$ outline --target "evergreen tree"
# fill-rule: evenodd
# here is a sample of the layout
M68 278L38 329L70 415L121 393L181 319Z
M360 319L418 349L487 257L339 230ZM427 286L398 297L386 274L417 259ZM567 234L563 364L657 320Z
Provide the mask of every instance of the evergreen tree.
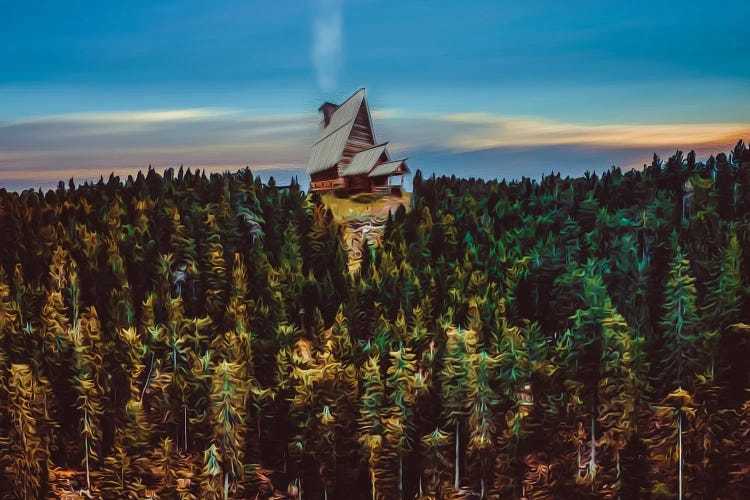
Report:
M480 498L485 498L487 481L493 466L495 451L495 441L497 434L494 414L498 401L498 397L494 392L491 383L494 378L494 369L495 361L483 350L472 356L469 375L470 396L472 400L468 418L468 425L470 433L467 449L469 456L473 458L473 467L469 465L468 470L473 470L479 478L479 484Z
M363 448L369 473L373 499L382 498L381 485L384 473L382 459L383 436L384 428L381 417L385 402L385 387L382 380L380 369L380 360L377 351L371 351L361 370L361 378L363 382L363 391L360 405L359 432L359 441Z
M213 427L213 444L211 448L217 450L209 455L209 475L213 474L213 468L212 461L218 460L222 476L223 490L223 498L227 499L231 491L234 496L243 477L244 470L243 463L245 432L245 409L246 395L245 382L240 379L239 366L235 363L223 361L215 366L211 391L211 408Z
M655 373L655 387L657 395L665 395L679 388L692 388L695 375L703 372L710 366L706 358L707 352L704 345L700 343L701 338L700 325L696 300L695 278L690 269L690 262L677 244L665 288L664 314L660 323L662 330L661 343L658 347L659 359L654 363Z
M104 369L103 358L100 350L102 346L99 321L95 308L89 308L82 316L77 330L71 332L72 337L71 342L75 351L74 364L75 374L72 381L78 394L77 407L81 415L80 431L83 444L83 463L86 474L87 490L91 491L91 470L100 463L102 455L102 434L103 428L102 421L105 395L107 391L107 379Z
M390 412L389 419L386 424L386 441L388 448L393 447L398 459L397 472L398 484L396 492L399 497L403 497L404 491L404 457L411 448L413 427L413 408L416 397L416 375L415 356L409 348L400 344L399 349L390 353L391 363L387 371L387 384L389 391Z
M8 406L11 422L10 443L12 467L16 473L14 474L13 493L16 497L27 499L43 498L46 494L48 473L50 465L51 425L49 414L50 409L46 406L49 396L49 385L46 379L35 374L28 364L12 364L10 368L10 376L8 384Z
M411 205L370 219L333 217L327 197L304 192L296 180L286 187L263 182L246 170L231 175L181 169L104 179L84 185L64 184L51 191L0 192L0 277L0 494L28 499L63 495L63 489L101 498L464 498L743 498L749 495L747 390L750 386L750 316L745 305L750 277L750 227L744 219L750 187L747 149L741 141L731 155L716 155L703 164L680 152L638 170L613 169L568 179L556 174L510 181L417 176ZM352 250L346 244L352 234L366 243Z
M446 344L445 356L441 376L442 398L446 421L454 430L455 449L454 454L454 490L458 490L461 479L461 472L460 465L462 454L462 446L466 445L461 441L461 429L464 424L464 419L469 407L469 369L471 356L476 353L477 341L475 331L449 327L445 330Z

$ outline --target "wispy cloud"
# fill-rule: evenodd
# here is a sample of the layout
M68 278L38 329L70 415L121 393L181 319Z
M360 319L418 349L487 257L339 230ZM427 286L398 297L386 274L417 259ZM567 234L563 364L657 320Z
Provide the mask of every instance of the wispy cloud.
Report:
M200 109L173 109L102 113L56 115L16 121L0 122L0 186L18 189L35 186L53 187L58 180L73 177L78 180L98 179L100 175L108 176L112 172L121 175L131 174L150 165L157 169L182 165L211 171L234 170L249 166L255 171L298 171L304 167L308 145L314 136L316 124L314 115L254 115L234 110Z
M314 65L319 86L325 90L330 90L335 86L343 57L343 18L341 0L315 0L316 11L313 21L313 39L312 60Z
M94 150L108 148L115 150L161 148L225 147L230 144L250 144L257 141L283 140L314 135L315 123L313 115L257 115L231 110L199 109L176 109L168 110L56 115L16 121L0 122L0 158L10 150L32 150L36 151L55 150Z
M66 122L73 121L89 123L131 123L142 124L175 121L201 120L230 114L232 111L213 108L188 108L186 109L148 110L113 112L91 113L73 113L30 118L13 122L14 123L57 122Z
M17 121L0 122L0 186L21 188L38 185L54 186L59 179L97 179L101 175L134 173L151 165L157 168L183 165L210 171L233 170L249 165L253 170L294 175L303 172L316 133L317 119L314 113L262 115L231 109L199 108L57 115ZM462 165L462 175L497 177L539 174L564 167L571 174L612 166L639 166L650 160L651 153L668 154L678 148L685 150L695 149L700 156L727 150L740 138L750 138L750 123L669 124L620 124L600 125L558 122L544 119L479 113L443 114L414 112L410 110L381 108L373 113L378 139L390 141L391 154L409 156L411 168L450 174L456 165Z
M729 144L733 144L740 138L750 136L750 123L657 124L585 124L561 122L537 118L498 115L487 113L439 114L421 113L411 113L401 110L381 110L376 116L380 117L381 129L407 151L421 148L455 153L503 148L557 146L593 147L606 149L639 148L658 150L664 148L704 149L713 147L724 148Z
M595 125L567 123L532 118L506 117L482 113L440 115L436 119L455 126L454 133L449 144L451 148L459 150L473 150L507 146L562 145L585 145L609 147L657 147L667 145L687 145L720 144L730 139L750 134L750 123L660 124L635 124Z

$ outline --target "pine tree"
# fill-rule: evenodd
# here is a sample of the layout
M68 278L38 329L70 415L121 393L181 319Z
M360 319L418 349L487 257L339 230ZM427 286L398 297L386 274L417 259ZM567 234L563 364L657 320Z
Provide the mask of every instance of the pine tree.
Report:
M495 361L484 351L480 351L472 356L469 375L470 397L472 401L468 417L469 437L467 449L469 455L472 459L472 466L468 466L468 470L473 470L479 481L480 498L486 498L486 483L494 464L495 442L497 429L494 420L494 414L498 401L498 396L494 393L491 383L495 378L494 367Z
M729 326L739 322L743 296L742 279L740 265L742 261L742 253L736 231L733 227L730 231L729 242L724 251L718 266L714 269L712 278L707 284L707 294L704 305L702 306L703 328L711 332L707 337L708 345L702 347L708 350L711 355L710 374L713 379L716 369L716 354Z
M660 404L653 406L650 430L646 440L649 450L651 497L656 498L682 498L690 494L692 489L688 484L685 472L686 460L683 442L690 429L695 412L695 404L691 395L682 388L678 388L663 399Z
M69 283L73 278L67 253L59 247L55 252L50 270L50 289L41 313L41 334L44 340L44 351L50 353L48 363L52 363L56 359L60 359L63 355L63 351L68 347L66 342L68 330L76 323L71 318L68 305L70 297L68 290Z
M422 477L420 477L420 495L421 497L423 487L426 494L438 498L443 498L449 488L450 482L447 465L450 457L450 435L437 428L434 431L422 437L421 441L423 462L423 475L426 480L424 486L422 483Z
M169 298L166 304L167 314L166 328L159 328L154 331L161 336L158 349L163 353L162 365L169 378L164 380L167 384L164 391L157 393L162 402L160 406L164 413L163 421L168 424L165 430L175 437L174 442L178 449L187 449L189 445L188 440L188 406L192 372L190 368L191 356L194 348L202 350L200 335L200 328L196 327L194 322L184 316L184 309L182 297ZM189 338L190 332L199 337Z
M223 470L222 459L220 452L215 444L211 444L209 448L204 452L203 459L203 466L200 477L201 491L200 497L206 500L228 500L229 482L229 475Z
M236 492L244 471L243 461L245 445L246 390L244 381L240 379L239 366L235 363L223 361L215 365L211 390L211 408L213 427L213 447L216 451L209 457L209 461L218 460L222 476L224 499L228 498L230 492ZM218 458L214 458L218 452Z
M662 397L676 389L683 388L692 389L695 375L703 372L709 367L706 348L700 345L700 324L696 302L695 278L690 269L690 263L678 244L675 249L675 255L670 265L670 270L665 290L664 314L660 323L662 330L662 344L658 346L659 358L654 364L656 383L655 387L657 395Z
M470 361L472 355L476 352L477 342L475 331L449 327L446 330L446 346L443 370L441 374L443 407L447 424L454 428L454 441L455 445L454 460L454 490L458 490L461 476L460 466L462 451L461 429L464 424L464 419L468 409L469 393L468 381Z
M284 302L286 310L291 312L296 316L300 308L299 299L305 279L303 272L303 263L299 241L300 237L293 223L290 221L284 231L280 255L279 279L280 283L282 298Z
M12 425L10 435L11 460L14 472L13 494L17 497L27 499L43 498L47 489L47 480L50 461L51 425L48 412L49 384L45 378L34 374L30 366L25 364L11 364L8 386L8 407Z
M23 344L20 342L22 330L21 321L21 312L18 303L13 296L11 287L3 270L0 266L0 346L3 346L0 350L0 387L5 387L6 372L10 363L11 356L23 356ZM5 399L1 394L0 400Z
M104 402L108 384L101 352L102 343L99 320L95 309L91 306L81 317L78 329L71 331L71 343L75 349L74 364L75 375L72 381L78 394L77 407L81 415L81 426L80 430L83 443L83 463L86 473L87 490L91 491L91 480L90 475L91 469L99 466L102 455L102 441Z
M499 429L496 444L496 463L493 489L497 490L501 496L518 496L521 492L520 481L524 467L521 454L523 443L531 432L528 425L530 409L533 405L533 387L530 383L530 366L527 350L526 336L520 327L503 322L501 341L498 349L500 353L510 353L501 360L499 368L502 385L500 389L507 400L504 425Z
M360 378L363 382L363 390L359 410L360 414L359 421L359 441L364 451L370 478L370 485L373 499L382 498L381 488L380 484L383 480L382 459L383 435L384 431L381 415L384 409L385 399L385 387L382 380L380 368L380 358L377 351L371 351L361 369Z
M160 472L160 489L161 495L170 498L174 496L176 485L176 470L177 466L176 461L175 448L171 438L165 437L159 441L159 444L154 453L154 464Z
M639 170L506 181L437 177L417 179L411 207L373 221L359 272L347 273L346 233L360 221L335 220L318 193L304 193L295 179L289 186L265 185L248 171L217 175L183 169L124 178L113 175L94 184L15 193L0 190L0 235L0 306L0 470L0 496L30 498L61 495L60 469L75 475L80 494L110 498L282 498L342 498L457 497L516 498L747 498L750 320L745 305L750 277L750 226L743 220L749 183L747 148L740 142L731 156L717 155L704 164L680 153ZM681 204L690 191L691 211L685 216Z
M121 445L116 444L111 454L105 458L101 473L101 477L99 481L99 488L104 498L119 498L131 500L142 499L145 495L145 487L139 474L136 474L132 458Z
M204 281L204 288L206 304L206 311L213 316L219 316L223 310L228 286L228 274L220 232L214 232L208 236L206 249L204 255L206 260L201 271L201 276Z
M601 436L598 440L602 447L602 451L600 455L602 487L605 491L620 492L622 484L622 473L621 458L626 447L635 433L635 402L639 385L636 374L633 369L634 353L634 346L630 329L624 319L612 307L607 297L605 308L605 316L602 320L602 344L601 377L598 390L598 399L600 403L597 417Z
M254 340L250 327L249 317L251 304L247 296L247 274L243 259L238 252L234 257L232 276L232 283L227 310L228 332L229 341L224 351L239 364L240 376L249 392L246 402L246 414L250 416L255 423L257 440L256 447L256 453L260 453L259 449L262 439L263 410L268 410L268 404L273 398L273 394L270 390L262 388L255 376L254 349ZM247 443L249 451L251 443Z
M147 415L143 406L143 402L137 399L131 399L126 405L123 420L115 431L115 449L117 453L127 455L128 459L127 463L120 459L120 466L132 468L132 476L127 474L126 478L138 477L146 475L150 469L151 459L150 455L154 425L147 419Z
M748 439L750 439L750 397L742 403L739 409L733 416L730 421L733 424L726 443L727 453L726 458L732 469L730 473L729 490L740 497L745 497L750 494L750 450L747 446Z
M398 350L390 352L391 363L387 371L387 386L389 390L389 402L391 406L389 413L389 420L386 424L386 446L393 449L398 458L397 473L398 483L397 488L398 496L403 498L404 488L404 456L410 451L412 440L411 434L414 430L413 414L416 395L416 375L415 356L408 347L404 347L401 342Z

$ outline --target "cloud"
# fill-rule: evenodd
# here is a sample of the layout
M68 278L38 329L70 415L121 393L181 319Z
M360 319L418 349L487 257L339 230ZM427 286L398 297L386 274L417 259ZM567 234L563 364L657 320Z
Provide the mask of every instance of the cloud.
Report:
M342 9L340 0L316 0L316 11L313 23L313 39L312 60L314 65L319 86L324 90L331 90L336 84L343 57L343 32Z
M487 113L440 114L410 113L394 110L382 110L378 135L392 138L406 151L423 148L453 152L465 152L487 150L499 148L522 148L565 145L570 146L620 150L624 148L652 149L675 148L691 149L724 148L735 143L739 138L750 136L750 123L658 124L581 124L560 122L538 118L504 116Z
M72 121L101 124L114 123L134 123L138 124L177 121L200 120L224 115L232 113L228 110L212 108L188 108L186 109L150 110L115 112L91 113L74 113L31 118L14 122L15 123L54 122L67 122Z
M469 150L486 149L505 146L560 145L583 145L609 147L657 147L667 145L689 145L720 144L750 133L750 124L742 123L664 124L636 124L594 125L567 123L531 118L506 117L483 113L441 115L436 119L450 124L456 128L450 143L450 148L458 150Z
M209 171L237 170L249 165L254 171L281 172L298 172L304 168L309 147L315 134L317 123L314 115L253 115L232 110L196 109L167 110L57 115L16 121L0 122L0 186L15 189L37 186L52 187L61 179L75 178L80 181L107 176L112 172L121 175L133 174L151 165L158 169L182 165Z
M304 170L317 130L317 116L313 113L264 115L230 109L201 108L59 115L22 120L0 122L0 186L15 189L37 186L53 187L61 179L89 180L114 172L120 175L132 174L151 165L157 169L182 166L212 171L235 170L247 166L266 175L300 175L300 181L305 182ZM537 118L498 115L483 113L442 114L383 108L373 113L378 140L390 141L389 149L393 156L409 156L412 170L420 169L427 174L460 172L464 176L502 177L535 176L553 170L576 175L588 170L602 170L614 165L629 167L649 162L654 151L665 157L679 148L685 151L695 149L699 157L730 150L739 138L750 138L750 124L735 123L683 124L618 124L600 125L567 123Z
M226 147L232 144L243 144L247 147L254 142L280 140L314 135L316 125L312 115L251 115L247 113L228 110L176 110L170 110L58 115L0 123L0 158L10 150L23 150L40 151L53 150L84 151L110 148L114 150L160 148Z

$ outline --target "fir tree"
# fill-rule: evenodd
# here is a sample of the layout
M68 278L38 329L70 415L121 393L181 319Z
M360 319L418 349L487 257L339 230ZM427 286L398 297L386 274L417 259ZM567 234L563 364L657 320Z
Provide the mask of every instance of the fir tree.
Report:
M50 464L51 424L49 420L49 410L47 406L49 397L49 385L46 379L34 374L30 366L25 364L11 364L8 385L8 406L11 422L10 443L12 467L16 473L14 474L13 493L16 497L25 499L42 498L46 495L48 471Z
M211 448L216 450L210 454L207 451L209 474L213 474L214 468L213 461L218 460L222 476L223 490L223 498L228 498L229 494L236 492L244 474L243 459L245 440L245 409L246 395L245 382L240 379L239 365L223 361L215 366L211 391L211 408L213 427L213 444Z

